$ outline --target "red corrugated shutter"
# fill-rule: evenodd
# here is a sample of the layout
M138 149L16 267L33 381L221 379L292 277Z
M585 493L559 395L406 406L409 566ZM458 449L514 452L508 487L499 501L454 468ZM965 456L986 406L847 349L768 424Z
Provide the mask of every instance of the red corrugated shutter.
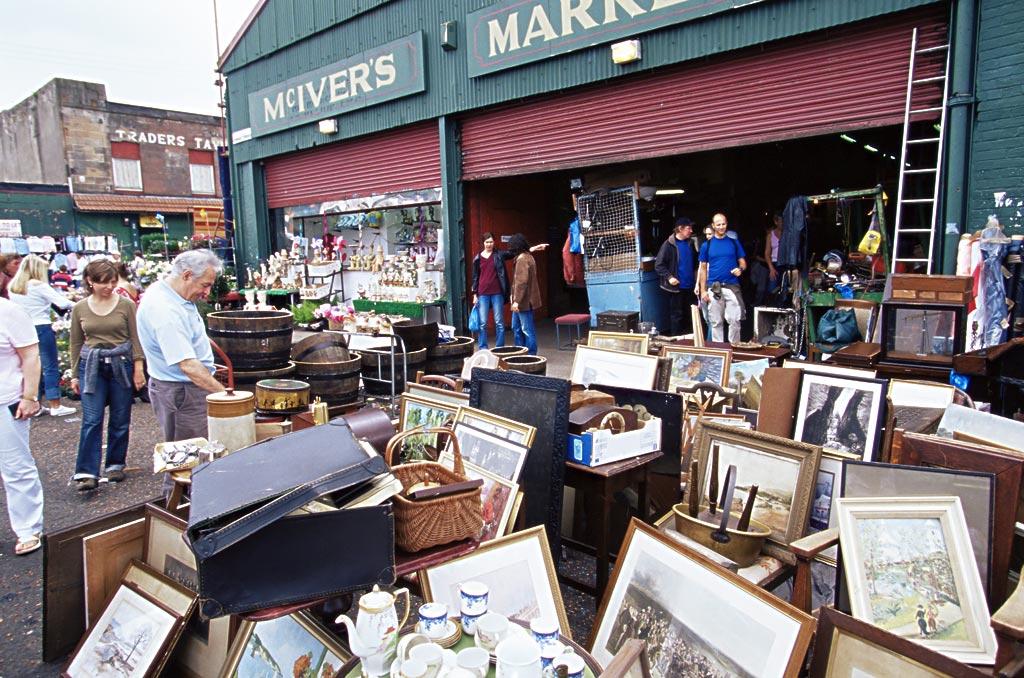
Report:
M377 194L437 187L441 184L440 154L438 124L433 121L271 159L265 163L265 178L269 208L273 208L369 196Z
M214 163L213 151L203 151L190 149L188 152L189 160L189 164L206 165L213 165Z
M921 28L922 47L946 42L945 4L867 21L677 67L525 103L506 106L466 117L462 123L463 179L471 179L570 168L801 137L859 128L902 123L905 99L911 31L916 26Z

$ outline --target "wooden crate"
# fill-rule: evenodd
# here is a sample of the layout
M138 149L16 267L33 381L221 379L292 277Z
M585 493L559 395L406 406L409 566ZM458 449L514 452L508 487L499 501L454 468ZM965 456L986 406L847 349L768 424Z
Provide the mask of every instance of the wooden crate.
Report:
M945 302L966 304L972 296L973 278L964 276L901 274L893 274L892 279L892 300L910 302L916 301L927 302Z

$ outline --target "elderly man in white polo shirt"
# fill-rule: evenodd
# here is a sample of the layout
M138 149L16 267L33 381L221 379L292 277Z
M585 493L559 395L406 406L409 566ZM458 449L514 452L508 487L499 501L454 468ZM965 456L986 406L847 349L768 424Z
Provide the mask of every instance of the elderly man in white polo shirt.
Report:
M171 272L165 279L151 285L145 292L137 313L137 324L149 374L149 395L166 442L207 436L207 420L206 397L208 393L223 391L224 387L213 377L214 361L211 345L195 302L206 298L222 268L222 261L209 250L192 250L181 254L174 259Z

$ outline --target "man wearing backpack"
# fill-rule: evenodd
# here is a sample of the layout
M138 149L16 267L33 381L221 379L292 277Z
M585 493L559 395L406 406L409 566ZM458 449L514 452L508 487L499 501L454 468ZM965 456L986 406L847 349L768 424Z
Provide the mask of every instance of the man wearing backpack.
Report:
M708 306L708 316L712 333L712 341L724 342L724 322L729 324L729 343L740 342L741 322L744 308L739 278L746 268L745 252L737 239L727 237L728 222L724 214L718 213L713 218L714 237L703 244L699 254L698 284L701 298Z

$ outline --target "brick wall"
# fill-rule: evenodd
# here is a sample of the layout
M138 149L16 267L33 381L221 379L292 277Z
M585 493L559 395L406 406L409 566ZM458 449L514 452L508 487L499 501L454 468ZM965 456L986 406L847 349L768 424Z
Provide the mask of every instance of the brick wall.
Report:
M1010 233L1024 233L1024 155L1021 151L1020 141L1024 136L1024 50L1021 46L1021 39L1024 34L1024 4L1017 0L985 0L979 4L980 21L977 45L976 86L977 102L971 152L969 208L967 230L976 230L982 227L989 214L997 214ZM997 201L996 193L1005 193L1005 198Z

